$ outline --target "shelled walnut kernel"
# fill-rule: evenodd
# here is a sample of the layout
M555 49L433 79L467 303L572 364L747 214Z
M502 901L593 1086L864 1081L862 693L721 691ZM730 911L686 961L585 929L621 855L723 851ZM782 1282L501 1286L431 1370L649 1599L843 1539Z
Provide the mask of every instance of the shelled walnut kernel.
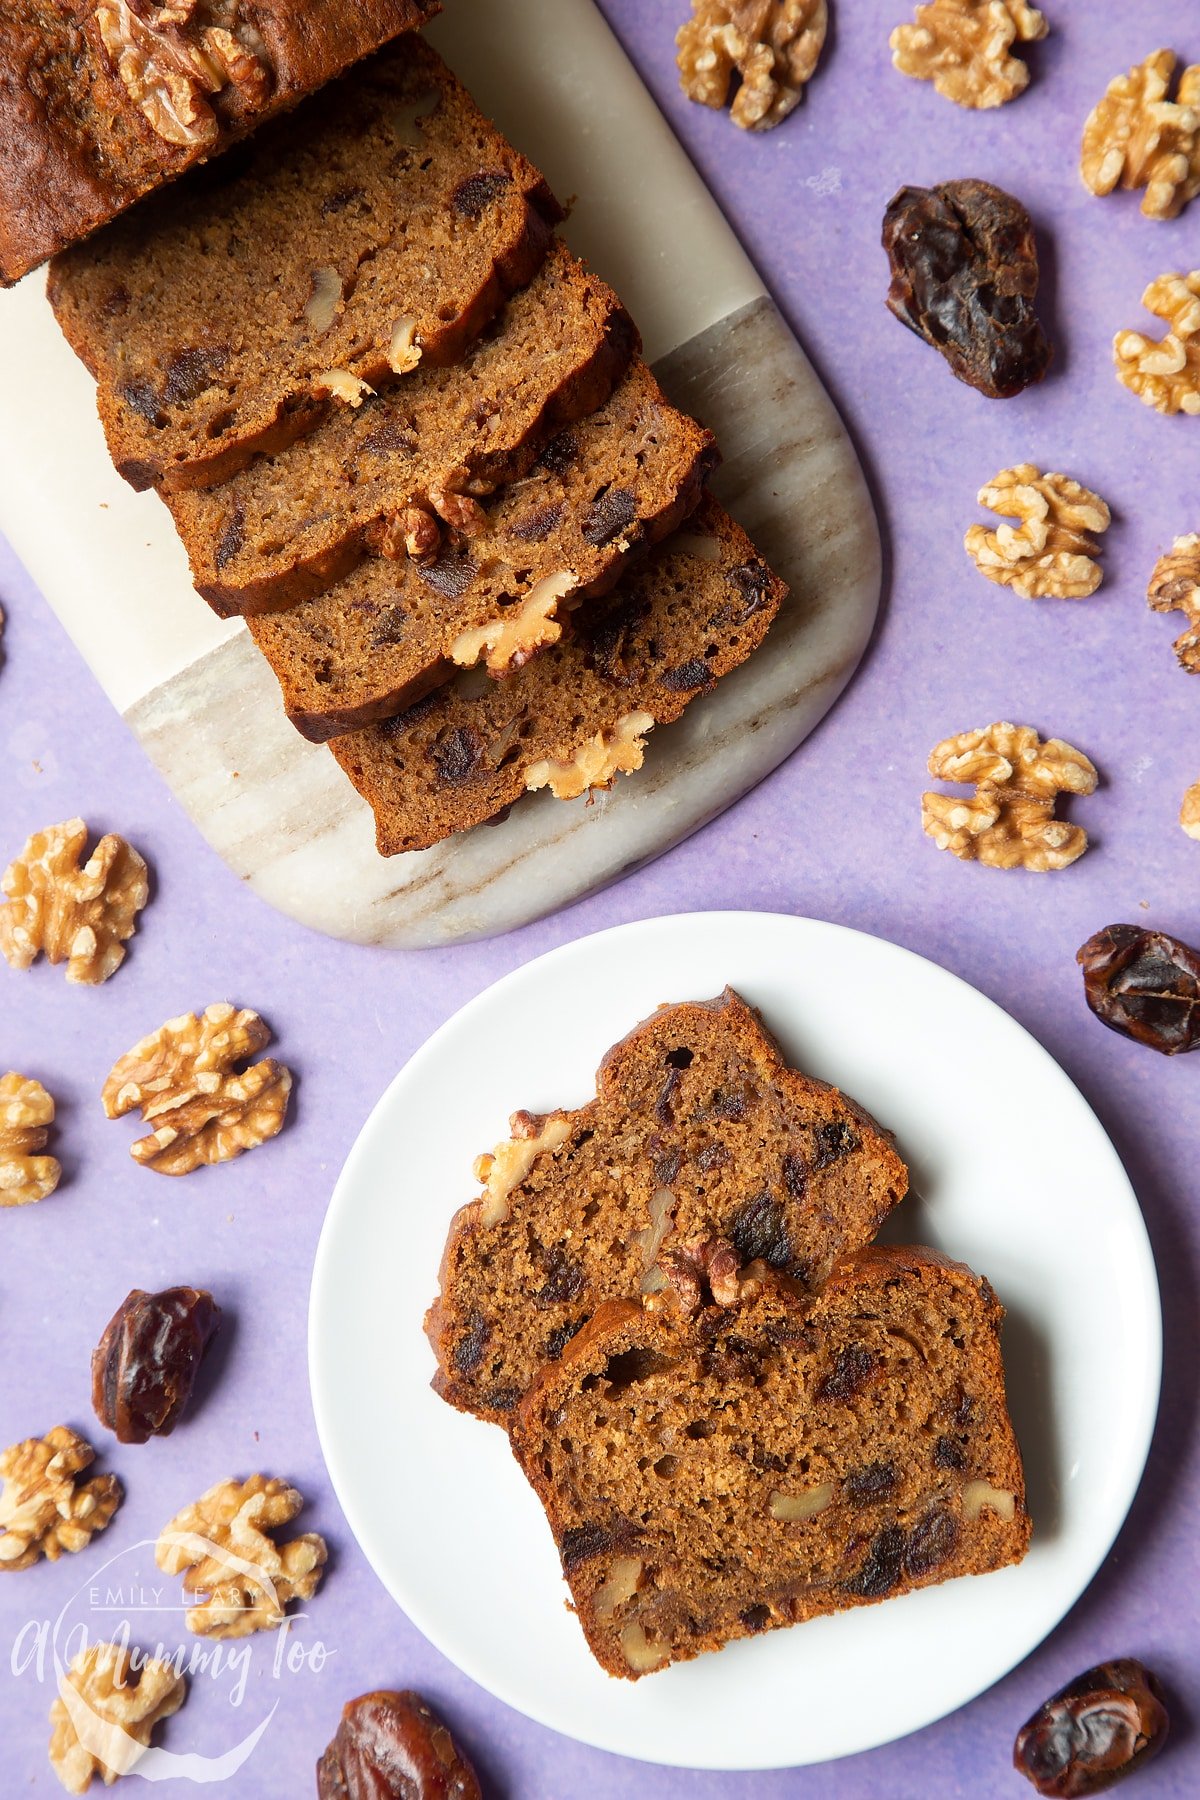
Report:
M42 1439L32 1438L9 1447L0 1454L0 1572L26 1569L43 1556L54 1562L65 1552L75 1554L87 1545L94 1534L107 1526L123 1498L118 1478L108 1473L79 1484L76 1477L93 1463L95 1454L89 1443L66 1426L56 1426Z
M782 122L798 105L818 63L828 28L827 0L692 0L692 18L681 25L676 38L681 84L688 98L719 110L729 104L731 119L743 129L767 130Z
M79 864L89 834L83 819L75 818L33 834L5 873L1 885L7 900L0 907L0 950L12 967L26 971L43 951L51 963L67 962L67 981L91 985L106 981L124 961L126 943L136 929L137 916L149 898L146 862L123 838L112 833L103 837L82 869Z
M1112 81L1085 123L1081 151L1081 174L1085 184L1094 195L1108 195L1117 187L1145 190L1141 211L1150 218L1174 219L1200 190L1200 65L1183 71L1176 101L1166 99L1177 60L1172 52L1163 48Z
M1049 31L1046 16L1023 0L931 0L916 7L915 23L897 26L889 39L894 67L905 75L932 82L936 92L960 106L973 109L995 108L1017 97L1029 83L1028 65L1012 53L1014 44L1041 40Z
M1169 329L1161 340L1153 340L1133 330L1118 331L1113 343L1117 378L1146 404L1163 414L1200 415L1200 269L1187 274L1167 274L1152 282L1141 298L1143 307L1167 324Z
M320 1582L327 1554L325 1542L317 1533L305 1533L280 1547L270 1536L295 1518L304 1505L301 1495L286 1482L258 1474L243 1482L224 1480L175 1516L160 1534L155 1554L158 1567L168 1574L184 1573L184 1593L199 1602L186 1613L187 1628L198 1635L219 1638L241 1637L280 1626L292 1599L310 1600Z
M1102 582L1102 570L1096 558L1099 548L1091 534L1106 532L1111 521L1110 509L1098 495L1060 473L1043 474L1029 462L1000 472L977 496L980 504L1001 515L1021 520L1019 527L1003 524L993 529L978 523L968 528L964 546L982 575L1026 598L1078 598L1092 595Z
M1188 627L1175 641L1174 649L1180 665L1190 673L1200 673L1200 533L1175 538L1170 552L1160 557L1153 570L1147 592L1148 602L1153 610L1164 613L1182 611L1188 619Z
M1088 840L1082 828L1054 818L1055 803L1058 793L1091 794L1097 785L1098 774L1088 758L1058 738L1042 741L1032 728L1000 721L984 729L966 732L942 741L929 755L928 772L938 780L974 785L976 792L969 800L929 791L923 796L922 821L925 832L943 849L964 860L977 860L988 866L1050 873L1065 868L1085 852Z
M48 1129L55 1117L55 1102L40 1083L9 1071L0 1080L0 1207L14 1207L42 1200L56 1190L61 1174L60 1165L54 1157L40 1154L48 1140Z
M270 1040L270 1029L256 1013L221 1003L208 1007L202 1015L188 1014L169 1020L116 1062L104 1085L102 1099L106 1116L115 1119L138 1107L152 1132L132 1145L133 1159L166 1175L184 1175L203 1165L222 1162L260 1145L282 1130L291 1088L291 1072L270 1058L239 1072L236 1066L256 1054Z
M84 1795L97 1774L107 1787L135 1768L150 1745L154 1726L180 1709L186 1697L187 1683L170 1662L140 1657L136 1671L128 1649L117 1643L98 1643L81 1650L70 1662L49 1715L53 1727L49 1750L50 1763L63 1787L71 1794Z

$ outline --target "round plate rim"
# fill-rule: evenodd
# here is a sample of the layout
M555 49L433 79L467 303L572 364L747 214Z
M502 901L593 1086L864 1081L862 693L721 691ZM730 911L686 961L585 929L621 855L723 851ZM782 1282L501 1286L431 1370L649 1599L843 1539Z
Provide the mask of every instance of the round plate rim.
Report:
M605 1752L662 1766L737 1773L812 1765L800 1759L682 1761L624 1747L601 1729L589 1733L563 1724L550 1707L481 1669L460 1644L449 1646L436 1624L398 1595L383 1558L374 1555L368 1541L372 1534L355 1496L345 1490L331 1445L335 1440L332 1403L326 1392L321 1362L322 1332L342 1215L350 1207L357 1165L366 1158L377 1118L389 1108L395 1090L437 1055L442 1041L468 1022L471 1014L527 979L532 971L593 953L597 946L624 938L700 923L709 930L743 930L769 921L804 931L811 928L878 946L926 970L930 978L962 989L997 1014L1029 1044L1033 1054L1065 1084L1092 1121L1130 1200L1130 1233L1137 1250L1128 1274L1139 1283L1151 1339L1141 1345L1144 1355L1140 1438L1126 1464L1124 1491L1113 1508L1110 1534L1094 1555L1093 1562L1059 1612L1011 1663L947 1704L940 1699L901 1731L812 1762L833 1760L893 1742L948 1717L1002 1679L1037 1649L1085 1593L1110 1552L1138 1492L1149 1454L1159 1406L1162 1371L1162 1309L1153 1251L1136 1192L1112 1141L1085 1094L1031 1032L988 995L936 961L880 935L832 921L803 915L748 908L671 912L617 924L555 946L506 972L467 1000L439 1025L394 1075L376 1101L356 1137L335 1183L318 1242L311 1279L307 1341L310 1395L321 1451L333 1489L359 1548L392 1599L428 1641L457 1668L495 1698L544 1727Z

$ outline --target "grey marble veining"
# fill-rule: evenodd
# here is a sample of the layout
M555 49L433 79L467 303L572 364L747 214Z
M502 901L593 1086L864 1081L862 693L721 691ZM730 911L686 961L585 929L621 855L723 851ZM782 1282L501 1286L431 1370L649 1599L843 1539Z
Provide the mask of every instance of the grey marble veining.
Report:
M840 694L868 642L879 600L880 552L877 526L860 466L835 409L775 306L763 298L744 307L663 358L655 368L669 395L716 431L726 458L715 489L791 587L790 599L757 655L672 724L651 733L643 770L590 801L559 802L544 792L524 799L506 820L421 852L384 860L375 853L372 817L327 751L302 741L283 715L275 680L242 630L129 707L126 717L179 799L217 851L267 902L318 930L350 940L403 947L443 944L501 933L569 904L657 856L722 812L796 749Z

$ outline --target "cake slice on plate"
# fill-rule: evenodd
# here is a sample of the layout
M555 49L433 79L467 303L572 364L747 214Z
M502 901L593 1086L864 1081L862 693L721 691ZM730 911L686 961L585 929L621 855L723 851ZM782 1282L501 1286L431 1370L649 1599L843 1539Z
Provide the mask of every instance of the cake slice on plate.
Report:
M755 1012L728 988L716 1001L663 1006L607 1054L599 1072L596 1098L576 1111L514 1115L512 1139L476 1165L485 1192L456 1215L445 1250L439 1295L425 1323L439 1363L434 1386L452 1404L486 1418L507 1422L544 1364L553 1362L604 1302L661 1290L660 1256L679 1244L720 1235L735 1244L738 1255L785 1274L800 1293L818 1288L842 1253L868 1243L907 1189L907 1171L889 1136L861 1108L834 1089L789 1068Z
M987 1283L930 1249L868 1247L840 1261L814 1300L759 1265L743 1268L732 1246L711 1240L663 1254L667 1289L646 1299L609 1301L536 1380L511 1422L514 1453L545 1506L587 1645L608 1674L633 1679L744 1637L968 1574L984 1573L1021 1561L1030 1538L1021 1459L1007 1412L999 1340L1002 1311Z

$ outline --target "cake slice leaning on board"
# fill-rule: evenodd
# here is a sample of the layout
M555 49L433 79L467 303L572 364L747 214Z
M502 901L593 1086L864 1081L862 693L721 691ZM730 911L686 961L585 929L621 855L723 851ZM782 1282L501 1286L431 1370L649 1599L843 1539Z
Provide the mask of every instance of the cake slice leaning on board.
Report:
M720 504L706 494L692 520L675 536L622 571L619 587L573 619L569 635L499 681L478 669L431 693L403 715L331 740L329 749L374 813L377 849L384 856L421 849L495 818L529 792L546 787L560 800L574 800L642 767L648 733L677 721L686 708L747 660L763 641L787 592Z
M742 1638L964 1575L991 1572L1022 1560L1031 1538L1021 1459L1007 1411L999 1338L1003 1312L987 1283L932 1249L871 1246L838 1262L813 1300L759 1263L744 1268L732 1247L714 1239L663 1254L666 1289L643 1299L609 1301L541 1373L517 1410L509 1433L516 1458L544 1505L577 1613L592 1653L610 1675L634 1679Z
M691 515L718 454L712 435L668 404L650 371L639 360L601 410L554 436L527 477L504 488L486 505L479 533L453 542L438 535L432 556L417 560L368 557L349 576L321 595L248 620L251 635L279 680L287 715L304 735L316 743L397 715L456 672L482 661L495 676L518 669L562 636L563 623L578 605L620 580L628 556L659 541Z
M620 301L561 241L555 241L537 275L507 303L489 330L458 363L444 368L418 366L403 382L372 396L359 391L311 432L275 455L260 458L216 488L162 493L188 553L197 590L222 615L270 610L325 590L370 554L406 555L411 537L453 526L470 535L483 524L479 498L528 471L551 434L603 405L641 345L638 334Z
M255 452L280 450L363 390L396 382L421 365L443 366L459 359L512 293L529 282L544 258L562 211L538 170L511 148L428 44L409 34L225 158L133 211L88 242L54 259L47 289L63 332L97 381L99 410L114 464L134 486L209 487L244 468Z

